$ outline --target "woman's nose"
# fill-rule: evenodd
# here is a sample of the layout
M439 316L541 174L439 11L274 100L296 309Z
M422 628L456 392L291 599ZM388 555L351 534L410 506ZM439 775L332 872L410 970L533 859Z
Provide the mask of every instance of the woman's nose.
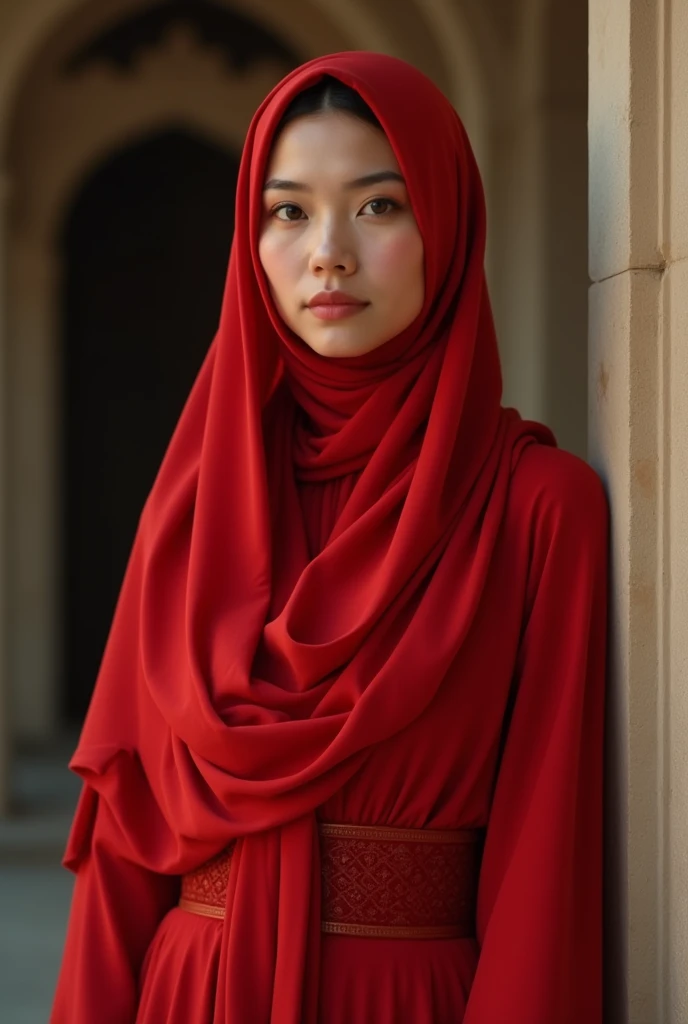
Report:
M344 232L331 225L322 228L314 243L309 262L309 269L314 273L319 273L336 271L343 274L352 274L356 268L356 258L352 246L348 244Z

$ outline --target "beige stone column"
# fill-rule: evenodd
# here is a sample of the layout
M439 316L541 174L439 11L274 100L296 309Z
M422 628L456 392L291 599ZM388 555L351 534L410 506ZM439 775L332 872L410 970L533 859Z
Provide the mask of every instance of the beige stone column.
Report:
M688 1019L688 181L688 5L682 0L592 0L590 7L590 330L589 375L591 459L607 482L613 512L610 682L608 706L607 864L607 1024L684 1024Z
M6 369L7 341L7 308L6 304L7 260L7 222L6 211L9 193L9 178L0 169L0 818L9 812L10 788L9 773L11 758L10 696L9 661L6 642L6 629L8 594L6 569L8 480L7 455L7 401L8 385Z
M61 624L59 616L60 570L61 486L60 352L57 260L49 240L23 231L11 233L11 257L8 276L12 300L6 362L12 385L8 400L7 420L11 434L8 474L12 486L6 502L10 546L5 573L12 599L5 618L11 631L7 644L13 730L20 739L45 740L54 735L58 720L58 681L61 658Z
M587 353L587 75L588 22L585 7L578 3L538 5L537 16L526 17L524 2L520 35L508 52L512 63L506 67L490 108L491 158L485 177L488 205L488 270L504 371L506 404L514 404L527 416L543 420L553 428L561 446L585 457L587 445L586 399Z
M660 947L665 982L664 1019L671 1024L688 1021L688 4L683 0L666 3L663 30L665 101L661 125L666 134L664 154L666 183L663 213L665 227L664 252L667 263L662 315L665 335L663 350L662 459L666 476L663 511L662 587L666 602L662 615L663 731L665 772L663 802L665 821L663 848L665 913L663 917Z

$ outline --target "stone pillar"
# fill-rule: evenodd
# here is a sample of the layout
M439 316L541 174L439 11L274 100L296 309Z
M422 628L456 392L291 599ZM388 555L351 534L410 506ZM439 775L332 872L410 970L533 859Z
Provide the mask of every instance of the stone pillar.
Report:
M586 398L587 394L587 77L588 22L585 6L573 3L540 5L538 17L524 21L519 45L514 44L513 64L504 77L503 94L495 98L491 137L493 158L486 178L489 228L488 269L504 371L506 404L514 404L526 415L551 425L561 446L585 457L587 452Z
M688 603L688 245L688 11L684 0L592 0L590 7L589 150L590 194L590 328L589 335L590 457L608 484L613 516L610 681L608 707L607 864L607 1024L683 1024L688 1018Z
M10 725L9 661L6 642L6 626L8 610L8 586L6 567L8 482L7 451L7 401L8 385L6 369L7 359L7 315L6 298L7 264L6 260L7 226L6 211L9 193L9 179L0 169L0 818L9 812L10 796L11 732Z
M662 155L666 176L663 215L664 228L665 290L661 312L664 336L662 367L662 458L664 473L661 585L665 603L662 610L663 742L665 773L662 805L665 815L662 852L664 868L663 894L665 910L660 946L664 985L663 1018L669 1024L688 1021L688 174L688 6L684 0L665 0L662 42L664 50L665 95L659 132L665 146Z
M58 265L49 241L25 229L12 232L10 272L11 296L10 332L6 360L12 384L7 416L11 437L9 468L11 491L6 502L10 540L7 575L11 599L7 620L11 630L7 645L11 687L11 703L14 734L19 738L42 742L54 736L58 721L58 681L61 662L59 604L60 585L61 465L59 398L60 391L58 285Z

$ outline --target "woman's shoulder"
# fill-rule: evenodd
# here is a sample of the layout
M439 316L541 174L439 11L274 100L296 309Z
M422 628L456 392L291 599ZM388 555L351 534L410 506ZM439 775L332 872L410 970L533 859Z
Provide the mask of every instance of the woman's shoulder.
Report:
M526 446L519 458L512 473L509 498L509 511L522 528L550 533L560 528L582 534L605 530L608 517L607 497L600 477L590 465L574 454L548 445L534 443Z

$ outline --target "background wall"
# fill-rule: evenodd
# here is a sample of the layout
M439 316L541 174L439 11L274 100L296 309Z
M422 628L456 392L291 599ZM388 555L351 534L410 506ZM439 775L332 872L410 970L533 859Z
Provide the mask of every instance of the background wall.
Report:
M599 0L590 7L590 350L589 373L591 458L607 482L613 509L611 664L609 696L608 848L608 1021L612 1024L683 1024L688 1018L688 561L688 482L686 452L688 437L688 189L685 172L688 158L688 10L682 0L654 0L640 5L630 0Z
M106 162L160 130L182 130L236 155L251 116L263 96L289 68L319 53L350 48L379 49L408 59L427 72L452 98L467 124L484 175L490 223L488 269L504 364L506 402L553 425L563 445L584 454L586 443L586 239L585 204L586 18L541 0L452 3L399 0L391 19L382 0L301 0L222 3L208 0L99 0L99 4L59 0L9 1L0 12L0 164L8 192L0 248L8 270L3 320L8 440L4 487L7 530L5 687L13 735L38 739L52 734L60 723L59 666L64 664L65 630L60 611L65 591L64 517L70 508L63 454L65 433L64 350L60 317L65 261L59 244L61 227L81 190Z

